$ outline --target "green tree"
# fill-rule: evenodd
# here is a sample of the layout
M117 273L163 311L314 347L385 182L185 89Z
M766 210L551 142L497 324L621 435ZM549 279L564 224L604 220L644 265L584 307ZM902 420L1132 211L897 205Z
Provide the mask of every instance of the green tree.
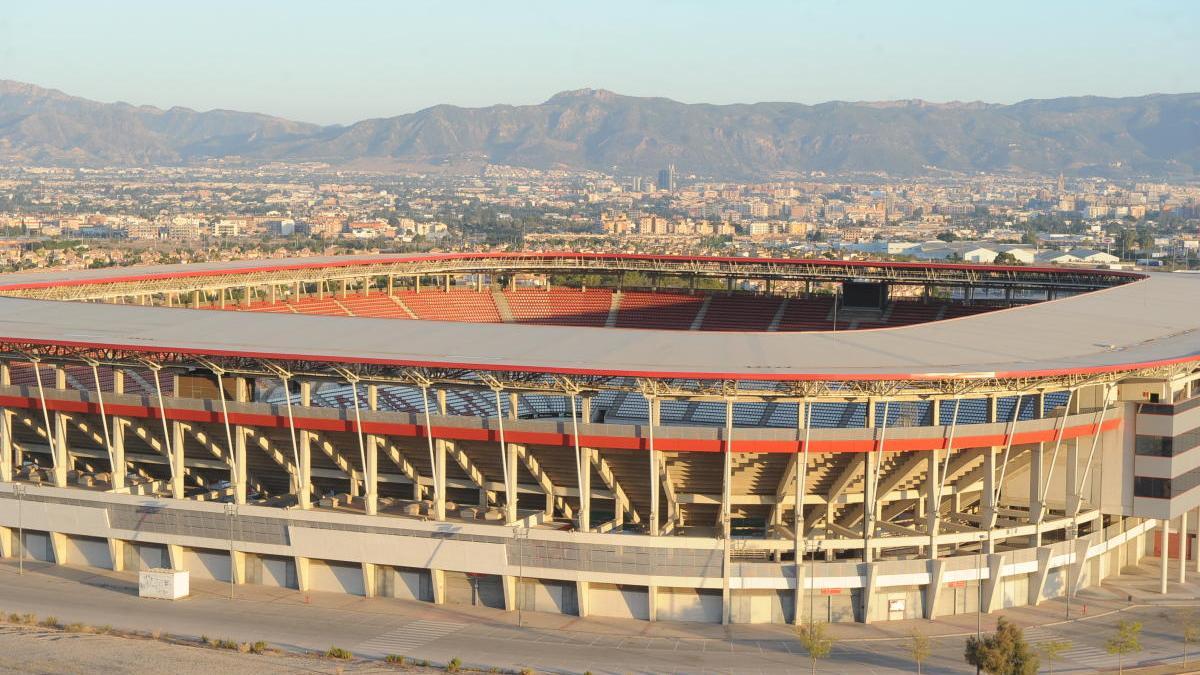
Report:
M916 665L918 675L922 674L922 664L930 655L932 647L930 639L915 629L910 634L908 647L909 653Z
M966 640L965 658L968 664L976 666L990 675L1034 675L1039 669L1039 660L1026 642L1022 630L1004 618L999 618L997 624L997 629L995 633L979 638L972 636Z
M1073 644L1071 641L1063 640L1051 640L1037 645L1038 650L1048 663L1050 675L1054 674L1054 663L1060 659L1063 653L1071 648Z
M828 634L827 624L820 622L814 622L802 626L797 630L798 640L809 655L811 667L811 672L815 675L817 660L828 657L835 642Z
M1140 634L1143 626L1140 622L1123 620L1119 622L1116 633L1106 641L1106 651L1111 654L1118 655L1119 673L1123 673L1123 661L1125 655L1142 651L1143 647L1140 642Z
M992 263L999 265L1017 265L1021 263L1014 254L1008 251L1005 251L998 254Z

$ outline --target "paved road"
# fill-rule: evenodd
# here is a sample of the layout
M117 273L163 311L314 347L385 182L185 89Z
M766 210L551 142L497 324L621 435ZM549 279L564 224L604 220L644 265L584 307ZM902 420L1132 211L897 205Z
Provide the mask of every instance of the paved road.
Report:
M231 601L227 584L194 580L192 598L175 602L138 599L135 574L27 563L24 577L18 576L15 565L0 562L0 611L54 616L60 620L135 630L159 630L174 635L266 641L279 648L298 651L323 651L336 644L359 655L379 657L392 652L441 664L456 656L468 665L576 673L691 672L781 673L807 669L807 660L785 626L719 626L588 619L525 612L525 627L516 627L514 614L472 607L440 607L422 603L244 586ZM926 633L957 633L933 637L934 653L924 666L927 673L971 673L962 660L965 628L974 629L974 615L943 622L890 622L886 625L831 627L839 641L830 659L820 663L819 673L896 673L913 671L903 635L914 628ZM1116 658L1103 652L1103 643L1122 617L1144 621L1143 651L1126 665L1174 660L1181 656L1178 615L1181 607L1135 606L1095 600L1089 617L1081 621L1044 625L1030 629L1030 640L1068 639L1075 645L1055 671L1083 673L1116 667ZM1042 607L1009 610L1009 615L1022 624L1047 624L1063 610L1052 603Z

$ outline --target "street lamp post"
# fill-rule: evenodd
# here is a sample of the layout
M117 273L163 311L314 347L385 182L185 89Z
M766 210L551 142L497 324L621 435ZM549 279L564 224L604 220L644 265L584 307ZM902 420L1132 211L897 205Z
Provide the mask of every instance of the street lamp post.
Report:
M976 556L977 578L977 627L976 634L977 644L981 639L981 632L983 608L982 556L985 541L987 535L982 533L979 537L979 545ZM977 663L976 668L976 675L980 674L980 667Z
M519 542L518 565L519 569L517 587L514 593L518 616L518 627L523 627L523 572L525 548L524 542L528 541L529 533L529 527L526 523L522 525L513 527L513 536L515 541Z
M230 569L230 599L233 600L235 596L236 576L236 564L234 544L233 527L234 520L238 514L238 505L235 503L226 503L224 506L224 511L227 517L227 525L229 549Z
M23 534L23 498L26 492L26 486L18 484L14 484L12 488L13 493L17 500L18 506L18 536L17 541L18 555L19 575L23 575L23 562L25 555L25 546Z

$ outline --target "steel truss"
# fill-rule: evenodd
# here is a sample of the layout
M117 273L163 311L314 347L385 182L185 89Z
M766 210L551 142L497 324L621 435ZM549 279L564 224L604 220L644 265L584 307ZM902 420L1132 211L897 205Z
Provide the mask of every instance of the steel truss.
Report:
M123 369L162 369L177 374L195 372L258 378L345 382L356 380L366 384L469 389L558 396L588 396L604 391L626 392L666 400L764 402L808 402L924 401L967 396L1006 396L1073 389L1084 386L1113 383L1129 377L1171 378L1193 370L1194 363L1097 374L1067 374L1043 377L801 381L709 380L607 376L566 376L520 371L433 368L240 357L215 354L203 355L181 352L145 351L4 341L0 342L0 360L25 362L36 360L48 365L107 366Z
M319 263L296 261L274 265L264 260L264 266L197 271L181 266L178 272L104 279L97 278L33 284L8 284L0 287L0 294L26 298L64 300L98 300L234 288L312 284L369 278L434 276L452 274L590 273L612 275L634 272L663 276L784 281L840 282L855 281L939 287L997 288L1075 293L1096 290L1135 281L1141 276L1134 273L1091 269L1059 269L954 265L931 263L874 263L816 260L745 260L721 258L685 258L591 254L461 254L450 256L418 258L349 258L344 261Z

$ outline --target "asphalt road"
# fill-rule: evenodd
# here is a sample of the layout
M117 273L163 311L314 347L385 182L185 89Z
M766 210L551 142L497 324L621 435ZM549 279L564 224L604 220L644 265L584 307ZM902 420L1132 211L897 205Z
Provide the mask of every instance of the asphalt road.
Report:
M254 586L239 587L231 601L227 584L194 580L191 598L174 602L137 598L135 574L27 563L24 576L18 576L15 564L0 563L0 611L53 616L63 623L75 622L141 631L159 630L170 635L266 641L281 650L323 652L334 645L371 658L393 653L441 664L457 656L468 666L578 673L685 672L779 673L808 670L808 660L785 626L740 626L727 630L719 626L583 619L525 612L525 627L516 627L514 614L483 609L321 593L305 595L295 591ZM1085 620L1027 628L1029 640L1068 639L1074 645L1055 666L1056 672L1086 673L1117 668L1117 658L1104 652L1103 645L1121 619L1142 620L1144 651L1127 660L1126 666L1178 660L1182 653L1179 623L1181 607L1131 606L1121 611L1097 611ZM817 668L822 673L905 673L915 671L904 635L914 627L927 634L961 630L965 625L922 622L893 622L886 626L836 626L837 646ZM923 666L926 673L973 673L963 660L964 634L932 637L933 653ZM1027 609L1050 616L1054 608Z

